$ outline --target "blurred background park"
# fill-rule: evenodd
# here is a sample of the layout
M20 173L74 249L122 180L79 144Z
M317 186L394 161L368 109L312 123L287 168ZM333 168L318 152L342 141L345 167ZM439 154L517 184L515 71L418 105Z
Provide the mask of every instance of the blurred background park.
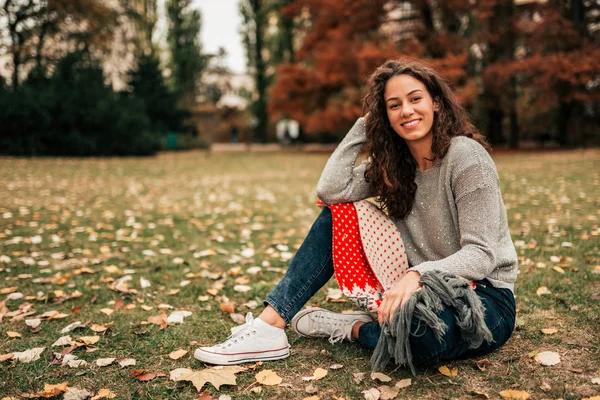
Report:
M215 143L336 143L361 114L362 87L369 74L386 59L407 55L429 61L451 82L479 128L493 145L511 148L585 147L600 144L600 0L96 0L0 0L0 153L10 155L150 155L165 149L207 148Z

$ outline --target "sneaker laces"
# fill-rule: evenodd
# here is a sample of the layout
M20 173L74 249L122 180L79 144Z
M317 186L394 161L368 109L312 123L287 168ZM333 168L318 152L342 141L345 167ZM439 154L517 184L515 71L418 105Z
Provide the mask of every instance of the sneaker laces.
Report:
M222 343L217 346L221 347L225 347L229 346L234 343L236 343L240 340L243 340L245 336L250 336L250 334L254 332L254 319L251 312L246 313L246 321L244 324L231 328L231 335Z
M351 334L351 330L344 329L344 324L340 321L333 318L325 318L319 315L314 317L313 321L316 321L315 329L310 331L313 333L329 335L328 341L332 344L334 344L344 340L345 339L352 341Z

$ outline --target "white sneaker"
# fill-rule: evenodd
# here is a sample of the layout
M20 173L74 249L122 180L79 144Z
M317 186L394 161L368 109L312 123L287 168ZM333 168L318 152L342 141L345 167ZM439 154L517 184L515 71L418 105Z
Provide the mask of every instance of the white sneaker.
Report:
M369 313L360 311L347 313L336 313L320 308L309 308L299 312L291 321L291 326L293 331L304 337L317 338L328 337L331 344L344 340L353 341L351 333L353 325L358 322L372 322L373 320Z
M250 311L246 316L246 323L242 325L232 328L232 335L224 342L211 347L200 347L194 352L194 357L199 360L206 363L221 365L237 364L249 362L284 359L289 356L289 346L286 334L283 329L270 326L265 322L259 319L254 319Z

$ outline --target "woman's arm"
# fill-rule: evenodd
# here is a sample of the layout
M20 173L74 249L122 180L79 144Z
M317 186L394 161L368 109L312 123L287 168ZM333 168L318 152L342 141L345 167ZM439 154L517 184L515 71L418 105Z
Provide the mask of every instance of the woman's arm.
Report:
M354 167L362 147L366 141L366 127L364 118L359 118L330 157L323 171L317 186L317 195L321 200L327 204L332 204L359 201L373 196L370 185L365 181L364 174L368 161L363 161L358 167Z

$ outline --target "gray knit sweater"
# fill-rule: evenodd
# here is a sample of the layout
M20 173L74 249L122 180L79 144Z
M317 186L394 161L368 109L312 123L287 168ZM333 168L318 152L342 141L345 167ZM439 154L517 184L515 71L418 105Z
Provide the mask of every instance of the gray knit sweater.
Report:
M488 279L493 286L514 289L514 283L518 274L517 255L509 233L506 212L499 187L499 179L492 159L480 144L468 137L454 137L447 155L430 169L416 172L417 189L412 211L404 219L393 219L402 236L411 268L422 273L429 271L443 271L474 280ZM359 118L328 160L317 187L317 196L327 204L359 201L376 195L364 177L367 160L355 167L356 160L366 139L365 119Z

